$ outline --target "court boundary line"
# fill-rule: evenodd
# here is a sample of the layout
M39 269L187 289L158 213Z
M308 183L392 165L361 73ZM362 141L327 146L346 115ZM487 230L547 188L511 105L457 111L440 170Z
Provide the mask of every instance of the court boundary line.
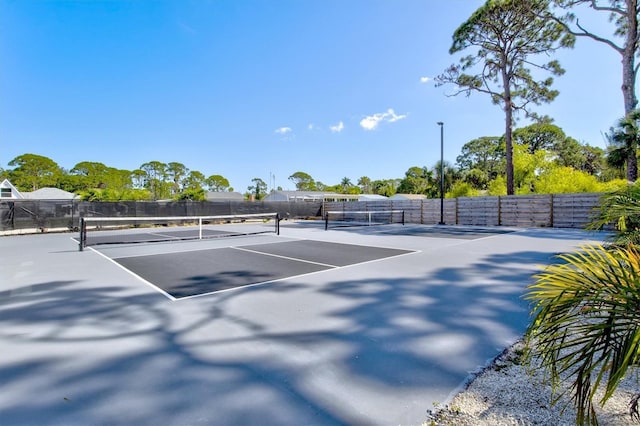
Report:
M169 300L174 301L179 300L166 291L127 268L115 261L115 259L110 258L102 253L96 250L92 247L86 247L91 251L106 259L110 262L114 264L121 269L125 271L135 278L141 281L157 291L169 299Z
M340 267L339 265L323 264L325 263L318 262L292 257L286 256L270 253L266 253L262 251L252 250L241 247L232 246L233 247L228 247L235 250L258 254L263 255L289 260L317 265L322 266L326 266L330 268L336 268Z

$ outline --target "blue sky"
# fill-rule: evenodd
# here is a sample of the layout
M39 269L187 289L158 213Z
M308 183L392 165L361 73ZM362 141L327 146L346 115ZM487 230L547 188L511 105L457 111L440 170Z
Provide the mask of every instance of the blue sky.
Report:
M503 114L485 95L446 97L452 87L435 87L431 79L459 58L448 54L453 32L484 2L477 0L174 0L0 0L0 168L20 154L30 153L47 156L68 170L81 161L97 161L112 167L132 170L149 161L179 162L208 176L219 173L227 178L236 191L244 192L256 176L270 184L293 190L289 175L301 170L326 185L337 184L346 176L355 184L362 175L375 179L401 178L411 166L433 167L440 158L440 132L437 121L444 122L444 160L453 163L464 144L477 137L504 134ZM552 116L567 135L588 144L605 148L603 135L623 113L620 60L612 50L589 40L579 39L575 48L557 55L567 74L555 80L560 97L537 111Z

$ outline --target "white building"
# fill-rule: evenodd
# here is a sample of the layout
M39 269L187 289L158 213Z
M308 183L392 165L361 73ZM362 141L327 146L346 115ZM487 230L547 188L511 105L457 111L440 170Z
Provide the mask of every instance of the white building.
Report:
M4 179L0 184L0 199L23 199L24 197L20 192L8 179Z
M265 197L263 201L281 201L298 202L313 201L320 202L324 201L328 202L337 201L356 201L360 200L361 194L340 194L331 192L315 191L291 191L279 190L272 192Z
M27 199L50 200L68 200L78 198L78 195L56 188L42 188L32 192L20 192L8 179L4 179L0 184L0 199Z

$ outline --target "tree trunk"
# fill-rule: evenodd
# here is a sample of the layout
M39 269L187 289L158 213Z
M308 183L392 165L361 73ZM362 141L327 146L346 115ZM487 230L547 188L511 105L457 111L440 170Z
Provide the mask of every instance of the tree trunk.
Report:
M503 66L502 75L504 93L503 102L504 100L505 122L505 138L506 172L506 177L507 195L514 195L514 177L513 154L512 134L513 120L513 110L512 99L510 91L510 80L509 75Z
M505 102L505 139L506 161L506 171L507 195L514 195L514 176L513 155L512 132L512 116L513 114L511 100L507 99Z
M638 42L637 38L638 30L637 0L626 0L628 29L626 27L626 37L622 59L622 89L625 107L625 116L631 113L637 106L637 100L635 92L636 71L635 68L635 56L638 46ZM627 158L627 180L634 183L638 177L638 168L636 150L634 148Z

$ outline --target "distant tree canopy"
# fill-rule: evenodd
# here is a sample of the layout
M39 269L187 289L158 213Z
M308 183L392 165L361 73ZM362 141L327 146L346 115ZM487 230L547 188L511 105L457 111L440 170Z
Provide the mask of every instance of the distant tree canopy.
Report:
M230 190L228 179L220 175L212 175L207 179L201 172L189 169L181 163L173 162L167 164L157 161L153 161L142 164L140 168L132 171L113 168L99 162L84 161L77 164L67 172L55 162L49 158L33 154L25 154L17 157L7 164L14 168L3 171L2 176L7 178L21 191L32 191L45 187L54 187L78 194L84 199L94 201L145 200L169 199L180 200L205 200L204 187L208 185L211 190Z
M103 201L172 199L177 200L204 200L207 191L234 191L228 180L222 175L214 174L207 177L202 173L175 162L166 164L159 161L150 161L131 171L113 168L98 162L80 162L67 172L50 158L32 154L25 154L15 158L9 163L13 168L0 171L6 177L21 191L31 191L46 186L55 187L79 194L84 200ZM619 179L624 177L626 150L633 149L624 144L639 142L638 133L629 133L622 120L609 136L619 135L621 145L611 143L608 151L580 143L565 134L561 128L548 122L538 123L513 130L514 150L514 189L517 194L563 192L601 191L619 186ZM505 164L505 140L504 136L482 136L463 144L455 166L445 161L443 165L445 194L449 197L483 195L506 195ZM301 171L294 172L289 179L299 191L321 191L353 194L366 193L390 196L398 193L421 194L435 199L440 195L440 163L430 166L410 166L402 178L374 179L363 175L355 183L346 175L336 184L328 185L316 180L308 173ZM255 177L247 188L246 197L261 200L267 195L267 185L261 177Z
M397 189L397 193L414 194L420 194L429 195L429 193L434 191L435 183L432 172L427 167L421 167L415 166L408 169L403 179L401 179Z
M559 127L548 122L538 122L525 127L514 130L513 135L514 144L522 145L527 147L530 154L540 150L545 150L553 154L555 163L561 166L570 167L593 174L598 174L601 170L601 164L594 162L593 151L593 147L586 145L582 145L574 139L565 135L564 131Z
M316 183L312 177L308 174L302 171L298 171L289 176L289 180L295 184L296 190L301 191L314 191L318 189Z
M254 184L247 187L248 193L254 200L258 201L263 199L267 194L267 184L260 178L256 177L250 181Z
M366 176L363 176L358 179L357 183L360 188L361 192L367 194L372 193L372 182L370 178Z
M35 191L41 188L55 186L64 172L55 161L46 157L34 154L24 154L15 158L7 164L14 168L8 173L13 184L19 189L25 191Z
M224 177L220 175L211 175L205 180L206 184L211 191L221 192L229 190L230 184L228 180Z
M456 160L464 180L475 188L481 190L486 189L489 182L497 178L499 175L504 173L505 167L505 156L504 141L502 137L493 137L490 136L478 138L466 143L461 149L461 153Z

